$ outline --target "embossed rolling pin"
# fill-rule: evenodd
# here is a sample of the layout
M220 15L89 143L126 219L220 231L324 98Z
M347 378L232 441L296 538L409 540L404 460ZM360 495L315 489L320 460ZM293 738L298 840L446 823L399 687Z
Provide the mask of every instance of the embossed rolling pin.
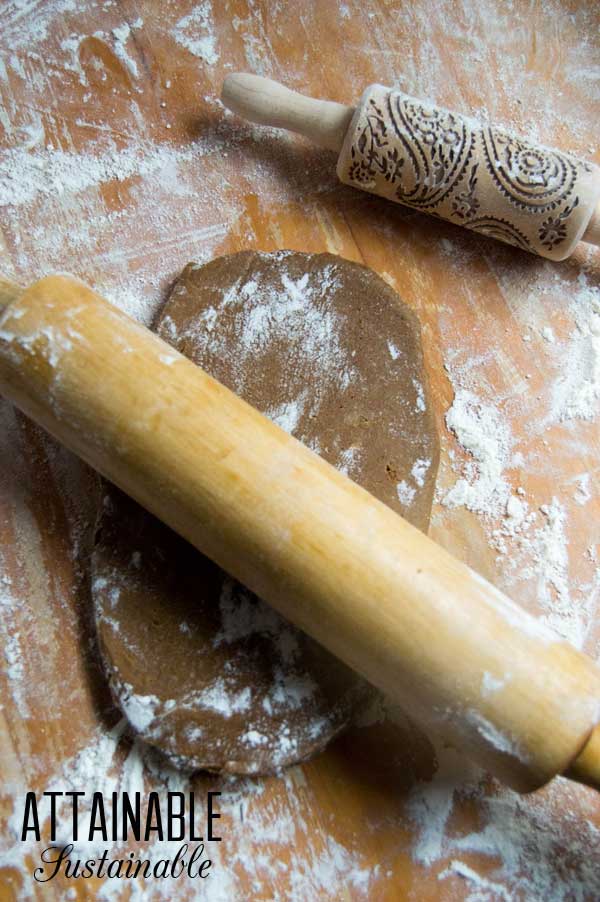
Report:
M367 88L356 108L302 96L267 78L238 72L225 78L221 99L230 110L256 123L292 130L339 154L336 173L342 182L554 260L568 258L580 240L600 246L600 168L556 150L547 149L460 115L376 84Z
M455 744L497 776L519 790L533 790L561 772L600 789L600 672L594 663L516 605L445 550L147 330L77 280L64 276L49 276L25 290L0 280L0 392L86 461L424 723L436 723Z

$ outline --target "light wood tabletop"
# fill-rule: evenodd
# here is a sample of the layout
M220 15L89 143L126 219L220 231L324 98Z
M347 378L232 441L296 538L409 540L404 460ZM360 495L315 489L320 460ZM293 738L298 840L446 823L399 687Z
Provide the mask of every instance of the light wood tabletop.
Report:
M600 578L600 254L582 244L572 259L554 264L344 186L335 178L335 156L287 133L250 125L226 111L218 99L224 76L236 70L254 71L310 95L353 104L370 83L390 85L600 163L600 6L582 0L365 2L234 0L4 0L0 10L0 275L26 285L45 272L72 272L147 325L185 264L242 249L328 251L370 266L391 284L420 318L429 379L443 450L430 535L592 657L598 657ZM203 774L187 779L133 739L114 708L99 664L92 620L88 561L98 500L97 476L2 400L0 423L0 899L363 900L590 900L600 898L600 799L594 791L560 779L532 796L517 796L381 701L316 759L269 779L237 781ZM204 880L33 879L45 842L20 841L25 792L56 791L220 791L220 843L210 844L211 874ZM63 807L57 844L70 830L70 810ZM155 844L154 858L169 858L178 844ZM120 850L151 854L143 841ZM82 845L80 858L92 858L95 847Z

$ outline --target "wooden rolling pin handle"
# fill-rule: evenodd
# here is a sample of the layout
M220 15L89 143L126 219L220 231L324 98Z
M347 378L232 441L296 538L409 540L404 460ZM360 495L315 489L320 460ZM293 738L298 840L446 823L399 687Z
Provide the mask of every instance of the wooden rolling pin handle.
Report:
M230 110L255 123L289 130L303 135L319 146L338 152L341 148L355 109L335 102L310 98L293 91L270 79L247 73L233 73L226 77L223 84L221 99Z
M600 790L600 726L596 726L580 752L565 772L564 776L586 785Z
M226 570L425 724L438 727L448 739L505 782L521 791L533 790L568 768L575 778L600 787L600 766L596 725L600 719L600 671L593 662L518 607L470 569L161 340L76 280L54 275L24 290L3 282L0 297L11 300L0 315L0 391L49 432Z
M356 108L307 98L267 78L236 72L225 79L221 97L226 107L256 123L292 130L339 154L336 173L342 182L551 259L562 260L571 254L580 240L600 246L600 168L555 150L547 149L455 113L379 85L369 86Z
M14 301L18 300L18 299L24 291L18 285L10 281L0 278L0 314L4 308Z

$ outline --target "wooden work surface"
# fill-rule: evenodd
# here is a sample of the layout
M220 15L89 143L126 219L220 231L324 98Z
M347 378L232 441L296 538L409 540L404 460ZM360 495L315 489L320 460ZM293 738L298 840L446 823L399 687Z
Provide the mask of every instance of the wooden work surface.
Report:
M26 283L48 270L75 273L146 323L185 263L244 248L326 250L366 263L386 278L419 315L443 453L431 535L595 657L600 632L595 626L599 589L600 495L598 491L600 255L586 246L564 264L551 264L341 186L335 181L334 158L294 137L252 127L225 113L217 98L223 78L230 71L251 69L304 92L353 104L365 85L377 81L476 115L600 162L597 140L600 105L600 6L584 0L417 2L246 2L130 0L4 0L0 7L0 273ZM421 735L398 715L356 727L319 758L278 778L236 784L200 775L194 789L223 789L222 836L209 881L137 887L131 898L258 900L596 899L600 897L600 802L594 792L560 780L536 796L521 799L471 768L462 757ZM2 645L0 899L90 899L101 889L91 881L57 879L42 887L28 877L45 843L27 851L17 837L26 789L121 789L135 770L145 789L166 789L165 775L125 736L106 734L118 721L95 657L86 564L95 510L95 476L7 404L0 404L0 641ZM114 879L98 898L129 898ZM447 429L445 415L454 403L454 431ZM189 785L171 774L171 788Z

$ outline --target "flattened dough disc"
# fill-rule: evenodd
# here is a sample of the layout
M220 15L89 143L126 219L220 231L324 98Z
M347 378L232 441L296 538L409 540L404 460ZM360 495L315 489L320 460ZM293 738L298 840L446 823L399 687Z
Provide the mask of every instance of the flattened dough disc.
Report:
M368 690L362 680L114 487L107 485L93 556L92 585L100 647L114 696L137 732L172 758L193 767L236 773L264 773L311 757L348 723L354 708ZM427 398L418 323L391 288L369 269L327 254L245 252L186 267L157 320L155 330L173 346L420 528L428 528L438 457L437 437Z

